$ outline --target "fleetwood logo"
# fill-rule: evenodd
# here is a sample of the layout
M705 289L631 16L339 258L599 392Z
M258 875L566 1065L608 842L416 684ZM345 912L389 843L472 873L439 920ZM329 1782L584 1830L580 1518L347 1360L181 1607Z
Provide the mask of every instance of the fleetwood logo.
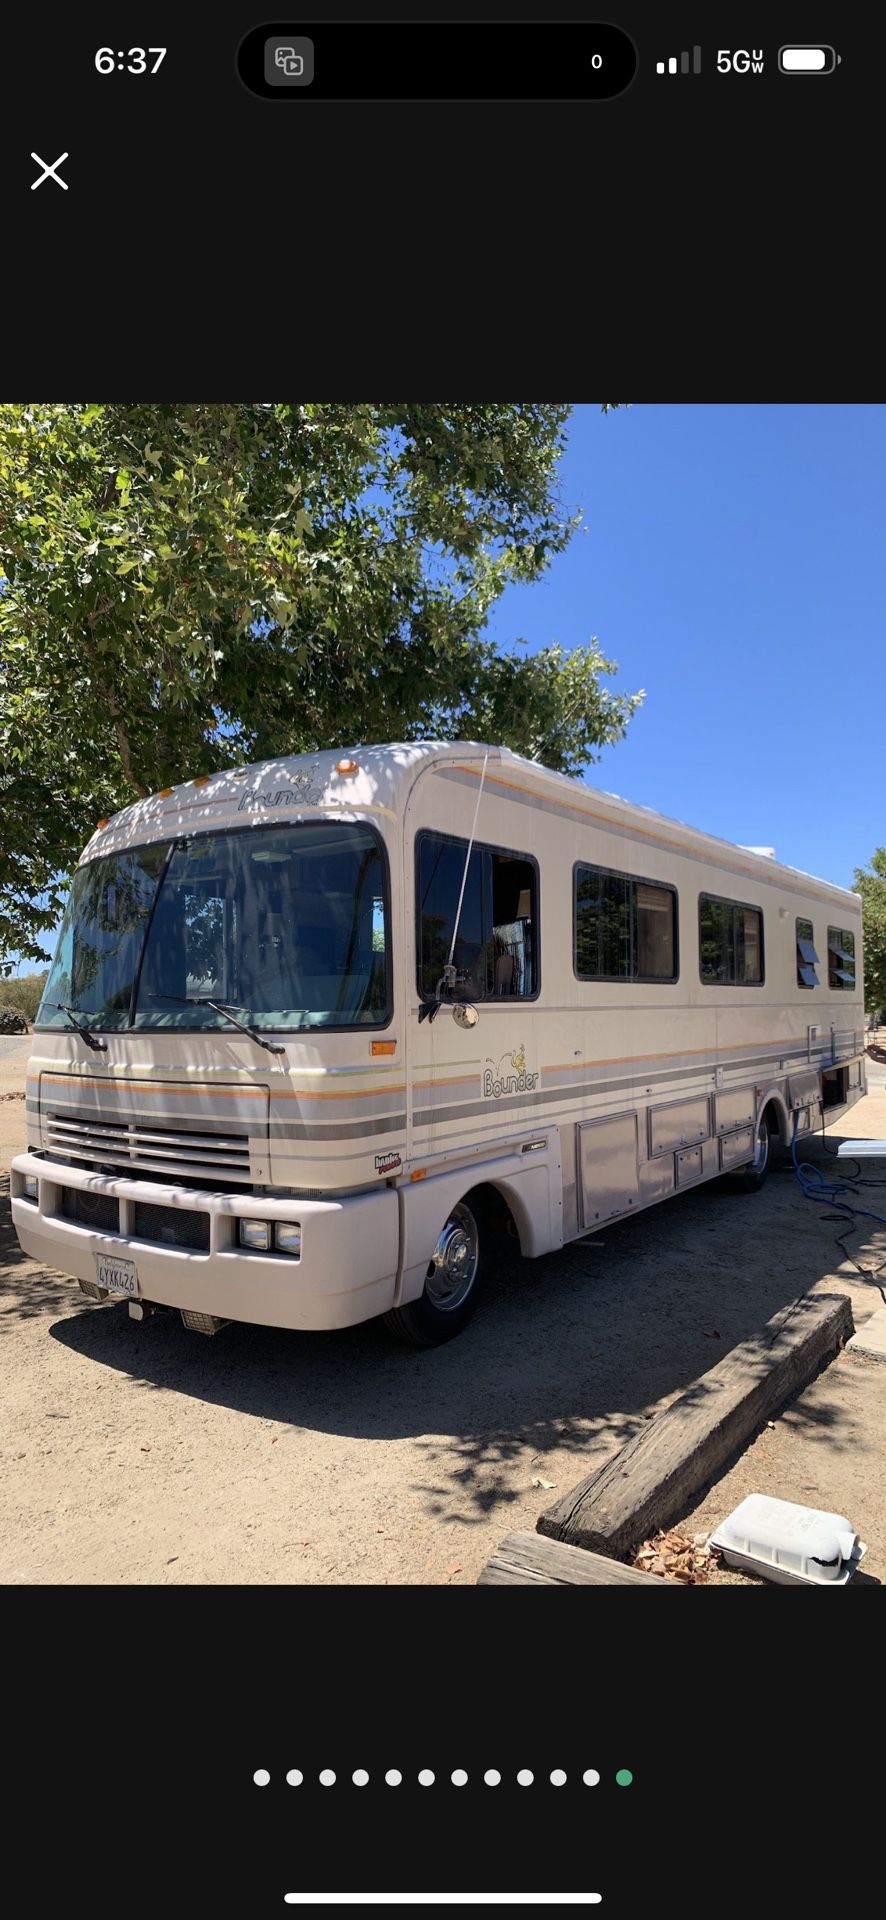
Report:
M246 811L261 807L267 808L284 807L313 804L322 795L323 783L318 777L319 770L316 766L290 777L285 786L253 793L249 791L243 793L237 811Z
M532 1091L537 1085L539 1077L538 1072L526 1072L525 1046L522 1042L519 1048L502 1056L496 1066L491 1059L487 1059L483 1075L483 1094L484 1098L499 1099L503 1097Z
M395 1151L374 1155L374 1163L376 1171L381 1174L387 1174L399 1170L402 1164L401 1155Z

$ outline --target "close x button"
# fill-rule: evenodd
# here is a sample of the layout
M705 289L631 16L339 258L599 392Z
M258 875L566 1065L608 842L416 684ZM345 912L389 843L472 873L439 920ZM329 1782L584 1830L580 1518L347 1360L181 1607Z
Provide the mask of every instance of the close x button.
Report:
M31 192L51 181L64 191L69 191L69 184L59 174L57 170L69 157L67 150L61 154L51 164L44 161L40 155L32 151L30 158L43 170L31 183Z

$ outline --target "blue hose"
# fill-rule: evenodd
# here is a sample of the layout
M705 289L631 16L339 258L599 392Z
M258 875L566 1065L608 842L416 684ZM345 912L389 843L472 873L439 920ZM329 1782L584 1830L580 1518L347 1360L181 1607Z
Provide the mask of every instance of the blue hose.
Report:
M870 1219L886 1226L886 1216L850 1204L842 1196L856 1192L855 1187L830 1180L819 1166L809 1162L799 1160L797 1153L797 1134L799 1114L795 1111L793 1132L791 1142L791 1154L795 1172L804 1195L809 1200L830 1205L838 1212L844 1214L851 1219Z

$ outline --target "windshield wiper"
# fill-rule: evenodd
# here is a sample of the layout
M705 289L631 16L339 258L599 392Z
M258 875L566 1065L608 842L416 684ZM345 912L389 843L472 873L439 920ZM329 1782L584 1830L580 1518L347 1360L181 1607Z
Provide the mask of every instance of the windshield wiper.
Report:
M68 1022L69 1027L78 1032L92 1050L107 1051L107 1044L95 1036L89 1026L82 1024L76 1016L76 1010L63 1003L46 1002L47 1007L56 1010L65 1012L69 1017Z
M228 1004L207 996L179 996L168 994L152 994L147 998L185 1005L196 1005L207 1006L218 1012L235 1026L246 1032L263 1048L273 1053L285 1053L283 1045L265 1039L254 1024L247 1020L238 1019L232 1003ZM236 1012L248 1011L239 1007Z

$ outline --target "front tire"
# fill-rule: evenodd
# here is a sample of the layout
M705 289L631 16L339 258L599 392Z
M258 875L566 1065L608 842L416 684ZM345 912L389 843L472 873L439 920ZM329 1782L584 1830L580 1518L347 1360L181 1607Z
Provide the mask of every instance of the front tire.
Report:
M740 1170L732 1177L732 1184L737 1191L756 1192L762 1188L768 1176L772 1157L772 1143L768 1122L764 1113L758 1121L754 1161Z
M417 1299L384 1315L387 1324L399 1337L415 1347L427 1348L441 1344L461 1334L476 1310L487 1256L488 1231L479 1203L472 1197L453 1207L440 1232L428 1267L422 1295Z

